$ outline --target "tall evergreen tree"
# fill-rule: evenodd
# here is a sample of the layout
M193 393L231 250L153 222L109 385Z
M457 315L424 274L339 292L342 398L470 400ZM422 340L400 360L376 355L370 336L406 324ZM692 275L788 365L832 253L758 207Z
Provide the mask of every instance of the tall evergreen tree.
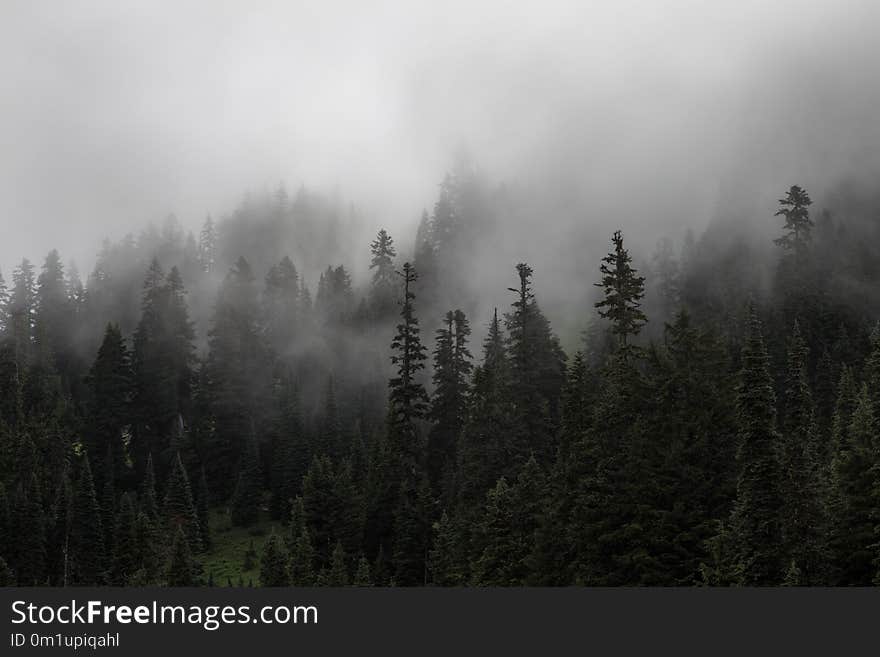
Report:
M381 229L370 246L371 250L371 258L370 269L373 270L370 292L370 305L373 315L380 319L388 317L392 314L396 304L398 295L398 282L394 267L394 260L397 254L391 237L385 229Z
M192 554L202 549L201 532L188 476L179 454L174 459L168 480L166 484L163 505L163 513L169 537L173 536L179 528L189 541L189 549Z
M264 544L260 562L260 584L265 587L289 586L290 582L290 575L288 565L289 558L284 543L278 535L273 532Z
M80 585L98 585L104 583L107 568L101 512L97 499L90 464L87 456L83 456L75 488L74 501L72 508L71 531L69 545L69 554L71 582Z
M769 369L769 359L763 340L761 324L753 307L749 319L749 331L742 354L742 368L739 391L739 411L740 431L737 461L739 468L736 501L731 520L732 544L732 570L736 582L745 585L776 585L782 582L789 564L785 562L782 540L781 514L785 506L780 485L783 473L780 462L780 436L776 429L775 395Z
M603 258L600 270L603 278L595 285L603 289L604 298L595 304L601 317L610 321L612 333L617 336L620 349L626 349L630 338L638 334L647 319L641 308L641 300L644 295L644 277L638 276L636 270L631 266L632 259L624 245L622 234L619 230L614 232L612 239L614 250Z

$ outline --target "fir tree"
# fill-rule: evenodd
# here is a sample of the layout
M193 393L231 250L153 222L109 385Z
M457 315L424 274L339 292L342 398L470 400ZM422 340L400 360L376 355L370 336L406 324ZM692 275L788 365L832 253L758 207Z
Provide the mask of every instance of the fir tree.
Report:
M182 527L178 526L174 534L168 566L166 573L166 584L170 587L189 587L198 585L197 569L189 546L190 542L184 533Z
M756 311L752 308L750 312L748 336L742 353L742 368L739 391L739 410L740 432L737 460L739 471L735 506L731 522L733 546L733 570L737 582L744 585L776 585L782 582L788 565L784 559L781 531L781 516L784 506L780 484L782 472L779 455L781 438L776 429L775 395L769 369L769 361Z
M290 582L290 575L288 567L288 554L283 542L279 536L273 532L264 544L260 562L260 582L262 586L269 587L288 586Z
M783 230L787 232L781 237L775 240L776 244L786 250L793 250L797 253L802 252L811 241L811 230L815 223L809 217L809 207L812 202L807 192L799 186L792 186L786 194L785 198L779 200L780 207L774 216L784 216L784 223Z
M163 503L163 513L170 538L180 529L189 542L189 549L191 553L199 552L202 547L201 534L198 517L193 499L192 492L186 471L179 454L175 456L166 486L166 491Z
M201 468L196 497L196 513L198 521L202 543L205 550L209 550L212 544L210 528L209 524L210 520L209 514L210 500L210 496L205 475L204 468Z
M428 451L427 462L428 474L434 490L448 492L451 485L448 479L454 470L456 460L455 447L465 422L469 377L472 370L471 355L467 347L467 342L470 330L466 317L460 309L446 313L445 326L437 331L436 344L434 352L434 371L433 380L435 387L429 415L434 424L428 437Z
M76 484L72 512L69 554L71 582L80 585L97 585L103 583L106 573L104 534L101 518L101 512L96 496L92 474L88 459L86 455L82 459L79 475Z
M261 501L261 477L258 452L255 437L251 434L241 458L236 486L232 497L231 508L231 517L234 524L239 525L251 525L257 518L259 513Z
M848 586L867 586L871 584L875 575L876 546L880 537L877 524L876 497L880 469L873 429L873 412L868 386L863 385L857 399L846 433L840 435L832 465L832 502L831 507L833 522L832 544L838 576L837 584Z
M365 557L361 555L358 561L354 576L351 584L356 587L370 587L374 586L371 576L369 563Z
M329 570L326 582L326 585L332 587L341 587L348 586L349 582L349 577L346 562L345 550L343 548L341 542L337 542L333 550L331 557Z
M595 304L601 317L610 321L612 325L611 332L618 337L619 348L626 350L630 338L638 334L642 326L648 320L641 309L641 300L644 295L644 277L637 276L637 272L631 265L632 259L624 245L621 231L615 231L612 240L615 250L604 257L600 269L602 280L594 285L603 289L604 298Z
M807 369L808 350L796 321L789 347L789 358L785 389L785 412L783 424L782 461L783 480L781 485L784 502L782 531L789 560L797 571L799 583L817 585L826 583L828 557L825 542L827 525L823 503L822 474L819 462L819 445Z
M121 497L115 524L113 556L111 571L111 582L118 586L125 586L140 566L138 558L137 531L137 515L130 495L126 492Z
M374 316L381 319L387 317L393 313L398 294L398 284L394 268L394 260L397 254L392 239L385 229L381 229L370 246L371 250L371 258L370 269L373 270L370 293L370 306Z

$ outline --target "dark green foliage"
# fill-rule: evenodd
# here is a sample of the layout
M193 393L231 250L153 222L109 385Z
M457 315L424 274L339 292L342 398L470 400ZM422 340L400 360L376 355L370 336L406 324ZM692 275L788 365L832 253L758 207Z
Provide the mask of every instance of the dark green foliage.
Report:
M203 458L209 485L219 499L225 499L232 493L244 465L250 466L254 448L252 444L267 417L267 402L271 399L265 374L270 371L269 357L260 323L252 270L245 258L239 258L224 280L219 292L209 339L209 352L204 367L204 389L212 421L203 440Z
M141 319L134 334L132 366L134 377L134 397L132 403L132 412L135 422L134 451L142 464L149 453L159 458L160 474L173 459L175 449L179 449L179 445L172 445L172 437L179 434L190 409L192 392L194 355L193 350L194 331L188 315L183 284L178 270L174 267L166 276L155 258L149 268L143 288Z
M565 356L552 332L548 321L538 306L531 289L532 268L522 263L517 266L520 286L508 289L518 295L512 306L514 311L504 317L508 333L508 351L510 366L510 393L516 409L516 421L529 452L519 456L524 461L532 453L543 462L548 461L554 454L560 415L559 401L565 375Z
M776 429L775 396L760 322L753 307L750 313L748 334L742 355L743 364L738 395L740 432L737 459L739 470L736 499L730 526L733 549L731 569L736 582L744 585L781 584L788 566L782 548L782 512L785 507L781 485L783 472L780 460L781 437Z
M325 581L326 585L332 587L341 587L348 586L349 582L348 568L346 562L346 555L341 543L337 542L334 548L331 556L329 569Z
M314 551L311 539L307 528L303 527L293 541L292 547L290 551L290 585L299 587L312 586L315 584L314 563Z
M464 313L460 310L446 313L445 326L437 331L434 355L434 369L433 380L435 388L429 415L434 424L428 436L427 470L433 489L439 493L443 492L448 497L451 492L451 477L454 472L457 459L455 449L466 419L469 378L472 370L471 355L467 345L470 328Z
M243 451L239 466L238 477L231 503L231 517L234 524L241 525L249 525L255 521L259 513L261 502L261 479L259 459L256 442L252 434Z
M781 485L784 502L782 533L791 573L797 572L797 584L820 585L828 582L827 521L824 494L820 446L807 370L808 350L796 322L789 345L789 361L785 387L782 453L783 479Z
M418 382L417 375L424 365L426 347L421 344L417 319L414 312L414 304L415 295L410 288L417 279L417 273L407 261L399 273L404 280L404 298L401 314L402 321L397 326L397 332L391 344L391 363L397 366L396 375L389 380L390 427L388 432L398 441L395 445L407 466L415 463L417 451L415 421L424 417L428 407L428 400L423 385Z
M260 562L260 585L271 587L286 586L290 585L290 574L288 566L289 556L281 538L273 532L264 544Z
M74 499L71 509L71 525L68 558L69 562L70 582L79 585L96 585L104 583L107 569L104 536L101 518L101 510L98 503L88 457L83 455L75 487Z
M118 513L115 520L113 556L111 570L111 583L118 586L125 586L131 579L140 566L139 559L137 517L135 507L130 495L126 492L121 496Z
M108 324L105 331L104 338L88 377L90 392L90 405L86 448L93 454L112 456L113 463L124 464L125 448L123 440L123 430L129 422L131 387L130 357L118 325ZM106 464L102 463L101 472L107 472Z
M163 503L163 514L169 538L174 536L179 528L189 541L189 549L192 554L202 550L202 545L200 525L193 498L188 476L182 462L179 453L174 459L168 480L166 484L166 491Z
M210 496L205 475L204 468L201 468L196 497L196 512L202 545L204 549L209 550L212 543L211 538L209 518Z
M867 385L863 385L859 394L847 429L839 436L835 455L832 462L832 498L831 507L833 523L832 548L835 552L835 562L839 570L837 584L866 586L871 584L876 574L877 543L880 539L877 520L877 504L876 499L880 469L873 427L874 421L871 400Z
M621 231L615 231L612 240L615 250L604 257L600 270L602 277L600 282L595 285L603 289L604 298L595 304L601 317L610 321L612 325L612 333L618 337L620 347L625 349L631 336L637 335L647 319L641 308L640 302L644 295L644 277L637 276L637 272L631 265L632 259L628 251L624 247Z
M365 557L362 554L357 563L355 573L352 581L352 585L358 587L370 587L374 586L371 575L369 563Z
M170 587L189 587L198 585L197 569L189 545L189 540L179 526L174 534L166 576L166 585Z
M43 582L46 560L46 522L41 500L41 493L36 475L32 475L26 487L22 482L16 492L11 521L13 531L10 536L15 537L9 556L19 586L34 586Z

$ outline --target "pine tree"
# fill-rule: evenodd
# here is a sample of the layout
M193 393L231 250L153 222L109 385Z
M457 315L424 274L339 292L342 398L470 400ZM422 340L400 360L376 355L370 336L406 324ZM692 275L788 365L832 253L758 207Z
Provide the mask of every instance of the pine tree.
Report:
M0 273L0 338L5 337L11 329L9 315L9 308L8 308L10 296L7 284L1 272Z
M326 581L326 585L332 587L341 587L348 586L349 582L348 569L347 570L345 551L342 546L341 542L337 542L334 548L331 556L329 572Z
M128 491L121 496L115 524L113 557L111 571L111 582L118 586L125 586L140 566L138 558L137 531L137 517L134 505Z
M104 582L106 574L104 535L101 518L101 511L97 500L88 456L83 456L79 474L76 484L72 510L71 529L69 545L69 555L71 582L80 585L98 585Z
M832 500L831 507L833 522L832 545L838 577L837 584L848 586L867 586L871 584L875 575L876 546L880 537L877 524L876 497L880 468L873 430L874 418L868 386L864 383L857 397L846 433L840 435L836 446L837 450L832 463Z
M261 477L257 443L252 433L242 454L239 470L238 478L231 502L231 516L233 524L246 526L255 522L258 516L261 502Z
M504 338L496 310L493 316L483 347L483 362L474 372L466 419L458 450L458 471L455 483L457 506L466 511L478 508L486 493L502 475L514 476L516 467L524 460L529 448L518 422L511 392L510 365Z
M130 360L127 348L118 325L108 324L96 359L90 371L87 379L91 393L86 446L91 453L111 456L115 464L123 462L125 449L123 432L129 421L131 382ZM101 464L101 470L106 472L106 464Z
M290 582L292 586L302 587L313 586L315 583L314 566L314 551L309 533L307 527L302 527L297 537L295 538L291 552L290 561Z
M265 587L289 586L290 582L290 575L288 567L289 556L283 542L279 536L273 532L264 544L260 564L260 584Z
M178 526L174 534L170 557L166 574L166 585L170 587L189 587L198 585L197 569L189 546L190 542L184 533L182 527Z
M189 542L189 549L192 554L202 549L201 532L188 476L179 454L175 456L167 483L163 506L163 513L169 537L174 535L179 528Z
M270 345L278 352L283 352L291 346L300 327L301 321L299 275L292 261L286 255L278 264L272 266L266 276L263 297L264 326Z
M470 330L466 317L461 310L447 312L445 326L437 331L436 344L434 352L434 371L433 380L435 387L429 415L434 424L429 434L427 462L428 474L434 491L448 493L451 485L448 480L454 471L456 460L455 448L465 422L468 390L468 379L473 368L467 342Z
M415 586L427 584L427 555L430 545L430 523L432 502L429 485L425 476L419 476L414 470L406 474L400 486L398 504L394 513L394 538L393 547L394 579L397 586Z
M466 582L467 574L467 566L465 552L454 520L444 511L438 521L434 523L433 530L434 538L432 548L429 554L429 566L433 584L440 586L461 586Z
M812 202L807 192L799 186L792 186L786 194L785 198L779 200L780 207L774 216L783 216L785 221L783 228L787 233L773 242L786 250L793 250L798 254L802 252L811 241L811 230L815 223L809 217L809 207Z
M369 563L365 557L361 555L358 561L355 573L351 584L356 587L370 587L374 586L371 575Z
M241 257L226 277L219 292L209 339L208 357L204 365L205 391L211 418L210 430L204 441L204 447L212 457L204 462L211 491L221 499L225 499L232 493L237 480L237 466L249 459L250 437L260 434L268 415L268 404L272 397L267 387L271 380L264 373L269 370L269 357L259 320L253 272L248 262Z
M819 460L819 444L807 368L808 350L796 321L789 345L789 358L785 389L785 412L783 424L782 459L782 470L784 477L781 484L784 501L782 532L789 560L798 571L799 583L818 585L826 583L828 557L825 542L827 523L823 503L822 476Z
M16 575L19 586L36 586L44 581L46 558L46 526L45 515L41 500L41 491L36 474L32 473L27 483L21 482L16 493L11 522L14 529L11 535L14 539L10 556L10 562Z
M36 309L36 285L33 265L27 259L23 259L19 266L13 271L12 280L12 289L7 307L8 318L7 331L13 340L15 355L15 361L21 371L30 364L32 351L32 343L34 336L34 324Z
M397 366L397 374L389 380L390 430L398 442L396 446L405 463L414 464L417 460L418 449L415 422L424 417L427 411L427 397L424 388L417 378L418 372L424 368L425 353L426 349L421 343L419 336L418 320L415 316L413 303L415 296L410 287L417 279L417 275L413 267L407 261L399 275L404 279L404 301L401 313L402 322L397 325L397 333L391 344L392 352L391 363Z
M519 455L523 463L531 452L543 461L548 461L554 453L559 421L559 401L565 375L565 356L561 349L557 338L551 332L549 323L538 306L531 289L532 268L522 263L517 266L520 286L508 289L517 295L517 299L512 305L514 311L505 317L508 334L508 353L510 358L511 388L512 401L515 405L517 422L525 436L529 452Z
M621 231L617 230L613 235L612 240L615 250L603 258L600 270L602 277L600 282L594 285L603 289L604 298L595 304L601 317L610 321L612 325L611 332L618 337L619 348L626 350L630 338L638 334L647 319L642 310L640 302L644 295L644 277L637 276L637 272L631 265L632 259L624 245Z
M784 559L781 531L781 516L784 506L780 484L782 473L779 454L781 438L776 429L775 395L769 369L769 361L756 311L752 307L750 311L749 331L742 354L742 368L739 391L739 410L740 432L737 460L739 472L735 505L731 521L733 548L733 570L737 582L744 585L777 585L782 582L788 565Z
M370 268L373 272L370 293L370 306L374 317L382 319L391 315L396 304L398 293L398 283L394 268L394 260L397 254L392 239L385 229L381 229L370 246L372 255Z
M215 268L217 257L217 235L214 223L210 215L206 219L201 230L198 249L199 253L199 259L202 270L206 273L212 273Z
M210 496L205 475L204 468L201 468L196 497L196 513L198 521L202 543L205 550L209 550L212 544L210 528L209 522L210 522L209 512L210 502Z
M158 508L155 479L155 474L153 465L152 454L148 454L144 477L141 487L140 498L140 509L150 518L155 520L158 516Z

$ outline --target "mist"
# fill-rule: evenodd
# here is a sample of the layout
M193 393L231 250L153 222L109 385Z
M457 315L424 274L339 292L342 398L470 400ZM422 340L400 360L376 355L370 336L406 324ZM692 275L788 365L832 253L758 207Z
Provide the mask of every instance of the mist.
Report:
M117 239L173 212L186 227L196 229L206 215L228 215L246 191L304 186L339 195L359 209L365 238L383 225L408 244L422 207L429 207L455 150L464 147L492 180L525 189L532 205L508 226L516 257L540 261L551 256L573 227L624 227L646 248L664 232L678 238L685 225L704 226L714 215L744 213L762 218L781 189L796 181L820 194L848 176L869 179L877 172L876 82L880 66L871 32L880 12L871 2L601 3L382 3L190 2L164 6L110 1L63 3L6 2L0 32L0 73L4 84L0 184L0 266L6 273L24 255L37 262L53 247L88 271L103 237ZM523 239L526 231L546 230L543 240Z

